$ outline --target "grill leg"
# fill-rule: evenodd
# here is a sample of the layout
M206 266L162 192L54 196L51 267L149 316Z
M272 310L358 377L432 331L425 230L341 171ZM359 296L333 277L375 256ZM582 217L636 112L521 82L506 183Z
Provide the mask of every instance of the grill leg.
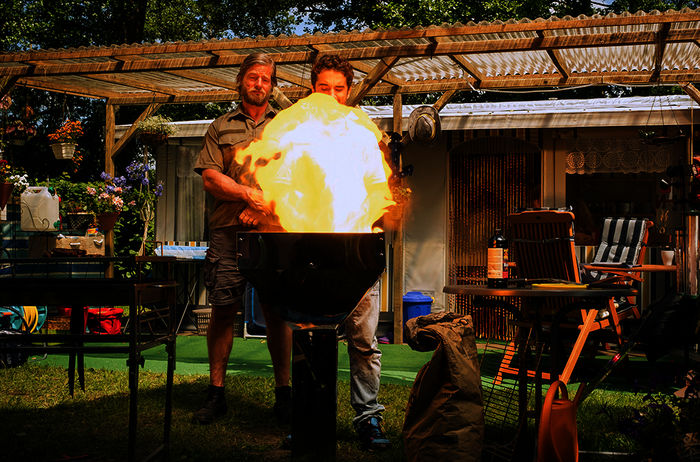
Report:
M314 460L335 461L336 447L337 381L338 349L335 329L314 329L312 330L294 330L293 336L292 389L293 404L292 413L292 458L298 458L309 455Z

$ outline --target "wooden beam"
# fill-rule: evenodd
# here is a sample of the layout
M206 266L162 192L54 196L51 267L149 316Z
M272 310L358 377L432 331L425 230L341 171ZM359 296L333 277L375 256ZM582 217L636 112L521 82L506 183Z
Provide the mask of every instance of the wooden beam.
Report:
M174 90L166 86L145 82L136 78L132 77L128 74L84 74L83 77L91 79L113 83L115 83L129 87L139 89L170 96L178 96L187 94L187 92Z
M402 134L402 93L395 93L393 100L393 130L395 133Z
M110 103L106 104L105 123L105 162L104 171L113 177L115 176L115 168L113 158L115 151L115 133L116 107ZM105 233L105 256L113 256L114 252L114 233L112 229ZM106 277L113 277L114 273L114 268L111 262L106 269Z
M274 87L272 93L272 97L283 110L293 104L282 91L278 87Z
M547 50L548 55L553 64L561 75L564 80L567 79L571 72L569 68L563 65L562 63L564 59L561 55L560 50ZM547 35L545 31L538 31L538 37L543 38Z
M310 78L308 79L302 78L288 72L282 71L278 66L276 74L278 79L286 81L295 85L311 89L311 83Z
M450 55L450 58L462 68L466 72L474 78L478 82L483 80L484 76L482 72L466 58L464 56L456 55Z
M392 240L391 281L392 293L391 298L392 302L394 343L398 344L403 343L403 289L404 265L403 250L404 246L403 231L403 213L397 224L396 228L392 233ZM393 101L393 131L401 136L402 132L402 95L399 93L395 93ZM395 167L399 173L402 170L401 159L399 159L399 165ZM399 177L397 181L400 186L404 180Z
M671 24L666 23L660 25L657 35L655 48L654 65L654 69L652 73L651 80L658 80L660 74L663 69L663 58L667 40Z
M392 66L400 59L396 56L384 58L370 71L362 82L354 86L348 99L347 104L349 106L354 106L360 102L361 100L374 85L381 80L382 76L387 73Z
M171 104L190 103L224 102L240 100L240 96L237 91L225 90L209 90L211 91L192 92L188 95L168 97L155 95L145 94L140 95L136 94L122 95L117 95L109 99L111 103L122 105L141 105L155 102ZM307 96L310 92L309 88L291 87L280 87L281 90L289 99L294 100Z
M389 83L393 85L400 86L405 84L406 82L393 76L390 70L382 76L381 80ZM368 75L373 69L373 67L360 61L354 60L349 63L356 69Z
M456 92L456 90L449 90L444 93L441 96L438 101L433 104L434 109L439 112L449 101L454 95Z
M125 145L136 133L138 124L143 120L152 115L160 108L162 104L158 103L150 103L146 108L137 118L133 123L120 138L115 145L112 150L111 156L112 160Z
M700 104L700 92L692 83L688 82L683 82L679 84L681 87L685 92L689 96L697 103Z
M115 129L116 109L115 105L108 103L106 104L105 123L105 162L104 171L113 176L115 172L113 158L115 147Z
M19 78L16 83L26 87L49 92L55 92L69 94L75 96L97 99L104 99L112 97L123 96L122 94L118 93L81 87L57 82L52 80L48 81L43 78Z

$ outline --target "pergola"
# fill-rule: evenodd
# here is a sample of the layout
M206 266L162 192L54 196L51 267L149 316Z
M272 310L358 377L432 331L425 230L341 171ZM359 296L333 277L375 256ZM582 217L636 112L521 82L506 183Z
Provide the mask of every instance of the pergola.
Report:
M139 44L40 50L0 54L0 96L6 94L13 85L104 100L106 104L106 171L113 171L112 158L135 133L137 123L155 112L162 104L233 101L239 98L234 81L240 64L250 52L268 52L277 63L279 86L273 96L283 107L311 92L310 67L316 56L333 53L349 59L355 71L355 81L349 103L357 105L365 96L392 95L394 103L394 131L401 133L402 98L404 94L435 92L443 94L434 105L439 111L459 91L548 89L599 85L642 86L679 85L700 104L700 93L692 83L700 80L700 9L678 10L540 19L528 19L433 26L422 28L356 31L296 36L278 36L190 42ZM115 109L122 105L146 105L145 109L123 137L115 141ZM695 280L695 264L689 270L691 282ZM695 239L691 239L690 255L695 255ZM693 225L689 225L692 237L697 231Z

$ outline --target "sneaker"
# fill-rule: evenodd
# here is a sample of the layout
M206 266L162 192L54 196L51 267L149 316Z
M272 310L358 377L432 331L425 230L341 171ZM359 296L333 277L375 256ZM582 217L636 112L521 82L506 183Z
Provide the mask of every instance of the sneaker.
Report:
M273 407L273 411L279 424L291 424L292 410L291 387L287 386L275 387L275 403Z
M193 419L194 422L202 425L206 425L210 424L220 417L226 414L227 410L227 405L223 391L223 387L214 387L210 385L208 391L207 398L202 408L194 412Z
M358 432L361 444L363 449L371 451L378 450L382 450L388 448L391 444L390 440L386 437L381 428L379 419L376 417L372 417L361 423L358 428Z

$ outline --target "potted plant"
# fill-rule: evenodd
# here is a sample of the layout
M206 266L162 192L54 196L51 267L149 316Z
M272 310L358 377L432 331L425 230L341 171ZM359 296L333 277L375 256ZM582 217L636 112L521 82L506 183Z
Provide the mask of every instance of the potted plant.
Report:
M77 120L76 121L66 120L60 128L53 132L47 135L49 140L52 141L51 147L56 158L57 159L72 159L77 143L77 138L83 135L83 129L81 121Z
M60 198L59 211L62 218L62 222L68 226L68 229L79 230L85 230L95 219L94 215L90 209L91 197L86 192L89 184L84 182L77 182L71 181L67 174L65 174L57 180L52 182L53 187Z
M176 133L176 128L169 124L173 121L165 116L159 115L155 115L145 119L137 124L140 138L145 144L152 145L156 145L166 141L168 137Z
M9 123L4 129L4 137L12 144L21 146L25 144L27 140L34 136L36 133L36 128L27 122L18 119Z
M134 161L126 167L126 177L119 177L119 183L124 185L128 199L128 204L132 209L137 210L143 223L143 230L140 248L137 255L143 255L145 250L145 246L148 236L148 230L155 216L156 205L163 192L163 186L161 182L156 182L154 175L155 171L147 163L139 161Z
M110 231L114 226L118 218L121 211L125 210L125 204L123 196L124 191L123 183L120 179L116 179L104 171L101 175L103 182L93 185L86 186L86 192L89 205L88 208L96 216L96 223L103 232Z

